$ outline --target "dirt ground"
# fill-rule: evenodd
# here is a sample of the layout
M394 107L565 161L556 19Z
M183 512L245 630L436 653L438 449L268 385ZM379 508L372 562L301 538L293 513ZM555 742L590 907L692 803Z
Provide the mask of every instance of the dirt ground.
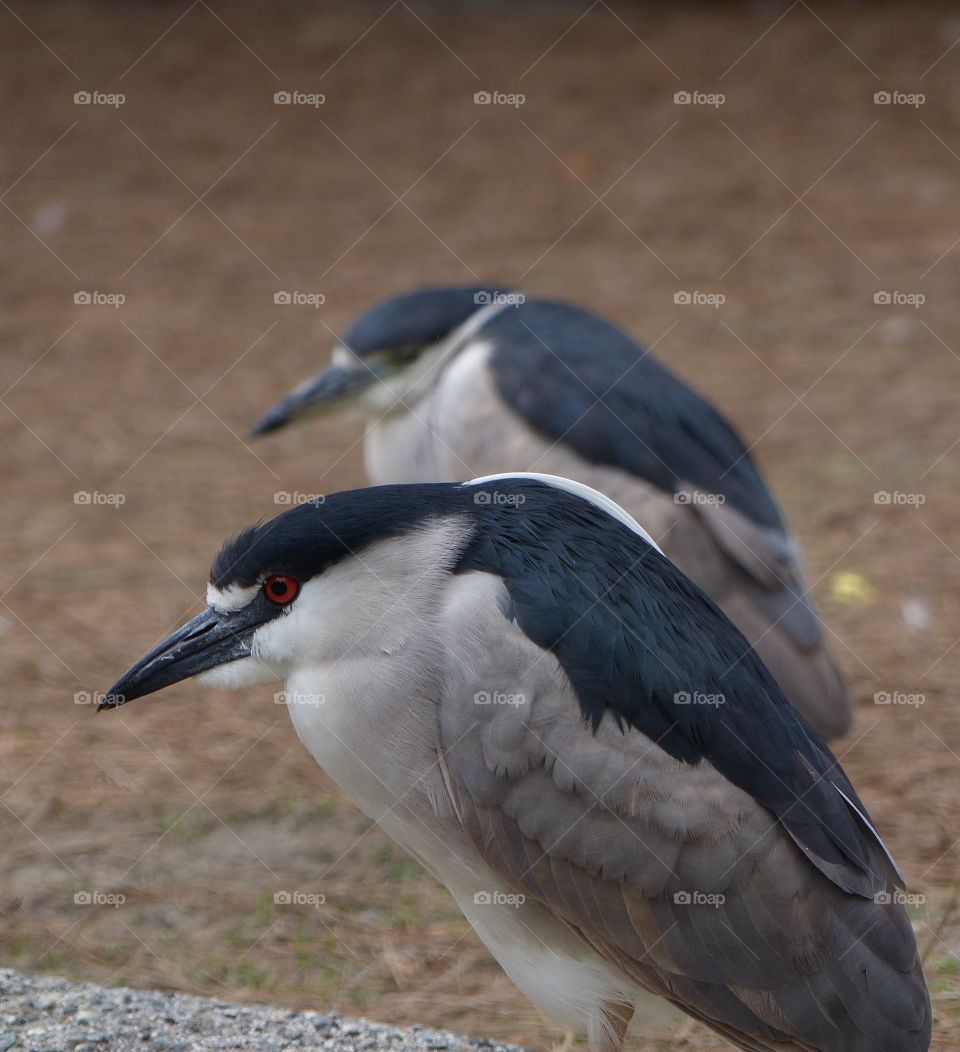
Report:
M936 1049L960 1049L960 925L958 919L960 716L952 684L960 666L960 497L957 493L960 318L956 309L960 229L960 23L950 7L780 4L654 6L610 3L428 6L418 0L347 5L21 3L0 8L0 205L0 480L5 498L0 530L0 777L0 964L94 980L347 1011L398 1023L423 1022L546 1047L560 1036L517 994L463 922L448 895L389 843L312 764L268 688L227 695L185 686L99 718L86 701L199 604L210 559L225 535L276 509L277 493L329 491L363 483L357 422L344 416L250 444L246 429L279 394L325 362L332 334L374 299L423 283L490 280L578 300L624 325L721 406L747 437L805 548L818 601L859 704L856 728L836 749L922 902L913 910L937 1013ZM716 1040L688 1025L672 1048L719 1049ZM278 290L324 295L322 307L275 304ZM323 93L323 104L274 104L275 92ZM526 96L521 104L474 104L476 91ZM674 302L678 293L723 294L722 305Z

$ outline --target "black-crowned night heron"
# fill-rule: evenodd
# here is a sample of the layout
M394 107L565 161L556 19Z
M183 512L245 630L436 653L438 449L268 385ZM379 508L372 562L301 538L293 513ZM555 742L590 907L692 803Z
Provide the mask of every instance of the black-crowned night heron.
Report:
M332 367L301 386L258 421L255 433L271 431L297 419L349 400L366 410L365 462L374 483L446 481L507 470L540 471L576 479L614 498L656 537L668 556L716 601L756 649L792 701L827 739L849 730L853 707L807 591L799 553L775 502L740 438L724 418L708 403L617 328L593 314L563 302L517 297L480 288L427 288L384 301L353 322L334 351Z
M741 1049L771 1052L921 1052L929 1047L930 1006L897 870L839 764L719 609L664 556L628 514L586 486L544 476L499 476L469 483L392 486L341 493L290 509L272 521L245 529L212 563L207 609L146 655L116 683L102 705L114 706L191 676L229 687L285 677L287 703L296 730L311 754L371 818L445 884L478 934L522 992L560 1023L585 1032L598 1052L617 1052L634 1009L643 1018L655 994L712 1027Z

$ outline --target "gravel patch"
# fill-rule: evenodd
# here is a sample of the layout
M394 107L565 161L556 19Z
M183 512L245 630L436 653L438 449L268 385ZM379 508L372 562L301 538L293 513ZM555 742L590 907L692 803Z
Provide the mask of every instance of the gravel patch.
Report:
M345 1019L337 1015L277 1008L264 1005L243 1005L169 992L106 987L0 969L0 1052L193 1052L197 1050L240 1050L244 1052L321 1052L517 1052L523 1051L510 1046L421 1027L401 1029L364 1020Z

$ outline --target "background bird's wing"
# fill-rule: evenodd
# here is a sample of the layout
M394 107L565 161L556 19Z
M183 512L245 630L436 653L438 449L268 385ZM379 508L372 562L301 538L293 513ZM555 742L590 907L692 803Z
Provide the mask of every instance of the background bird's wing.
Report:
M455 586L456 628L447 641L452 655L441 708L442 747L450 794L467 834L494 871L555 912L635 983L672 1001L746 1049L920 1050L928 1005L910 927L902 907L841 890L843 884L862 882L863 873L853 865L818 857L824 846L808 828L787 832L782 821L705 759L686 763L664 749L670 733L643 733L634 719L607 709L593 731L565 667L573 655L547 652L529 639L509 585L489 574L468 574ZM890 871L880 847L829 780L812 776L800 741L789 764L841 839L855 829L868 867L889 895ZM637 655L600 650L593 656L613 685L618 678L632 679ZM589 615L571 613L590 636ZM560 631L577 635L576 623L566 617ZM705 747L711 731L705 723L699 729ZM565 610L564 597L556 595L553 608ZM696 720L682 733L698 737ZM762 744L758 764L770 758Z
M494 318L485 328L493 343L492 369L501 397L545 438L566 444L589 462L620 468L668 494L681 494L733 565L751 581L750 598L800 649L809 650L821 641L820 623L806 600L798 554L772 496L739 435L713 407L619 329L582 309L556 302L534 300Z

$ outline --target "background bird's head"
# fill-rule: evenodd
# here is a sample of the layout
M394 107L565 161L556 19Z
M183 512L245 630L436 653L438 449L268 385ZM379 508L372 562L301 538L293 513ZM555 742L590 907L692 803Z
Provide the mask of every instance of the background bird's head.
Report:
M331 366L297 387L260 418L252 429L255 436L273 431L293 422L348 403L358 404L366 411L380 415L405 402L413 403L435 378L440 363L461 346L475 329L472 318L480 325L487 315L504 307L504 294L492 286L422 288L384 300L352 322L333 351Z

